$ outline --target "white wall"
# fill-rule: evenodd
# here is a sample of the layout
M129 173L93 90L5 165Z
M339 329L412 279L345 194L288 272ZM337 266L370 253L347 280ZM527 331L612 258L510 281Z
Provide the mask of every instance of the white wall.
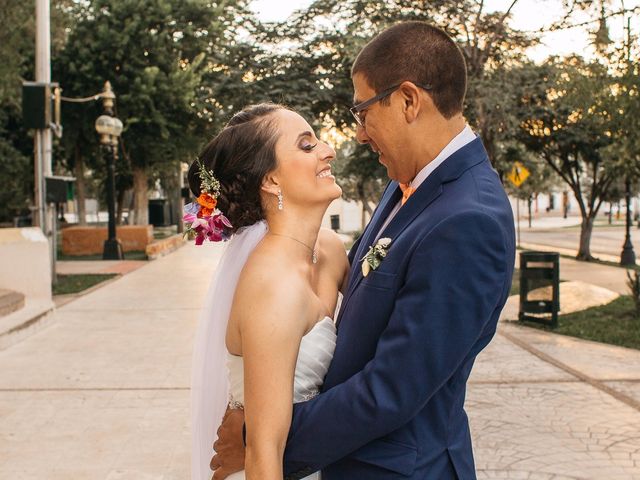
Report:
M340 219L340 227L339 231L344 232L353 232L362 230L361 220L362 210L362 205L358 202L346 201L340 198L333 201L330 205L323 219L322 227L326 228L330 228L330 217L333 215L339 215Z
M48 241L40 229L35 227L27 228L8 228L0 229L0 287L23 293L27 299L43 300L50 302L52 298L51 285L51 268Z

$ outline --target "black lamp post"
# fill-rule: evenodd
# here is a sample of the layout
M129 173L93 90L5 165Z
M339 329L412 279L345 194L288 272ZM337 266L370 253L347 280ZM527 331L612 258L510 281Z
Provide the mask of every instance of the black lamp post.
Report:
M96 130L100 136L101 149L106 160L108 173L107 184L108 226L108 237L104 244L103 255L103 260L119 260L124 259L121 242L116 238L115 203L115 162L117 158L118 144L118 138L122 132L123 126L122 122L114 116L113 105L114 107L115 95L111 88L110 82L106 81L101 97L103 100L104 114L97 118L95 124Z
M630 202L631 200L630 183L628 176L625 181L625 195L627 207L626 210L626 229L625 240L621 254L620 260L620 264L624 266L636 265L636 259L630 235L631 217Z

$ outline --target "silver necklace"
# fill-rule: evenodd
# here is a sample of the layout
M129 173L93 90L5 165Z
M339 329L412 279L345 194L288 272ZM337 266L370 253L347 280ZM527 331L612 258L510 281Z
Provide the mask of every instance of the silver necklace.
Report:
M267 232L272 235L283 237L291 239L299 243L309 249L312 253L312 263L315 264L317 263L317 252L316 250L305 243L293 237L286 235L271 232Z

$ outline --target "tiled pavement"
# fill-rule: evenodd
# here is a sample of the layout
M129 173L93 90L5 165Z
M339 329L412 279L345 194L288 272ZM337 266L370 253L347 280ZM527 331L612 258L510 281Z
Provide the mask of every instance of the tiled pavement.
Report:
M640 352L597 344L509 325L502 325L496 339L479 357L470 382L466 404L471 424L479 479L552 479L557 480L582 479L605 480L640 479Z
M60 308L53 325L0 353L0 479L164 479L185 479L189 477L189 375L192 339L198 312L219 255L219 246L186 246ZM467 404L472 430L479 479L580 480L640 479L640 353L504 324L490 346L480 355L470 381Z

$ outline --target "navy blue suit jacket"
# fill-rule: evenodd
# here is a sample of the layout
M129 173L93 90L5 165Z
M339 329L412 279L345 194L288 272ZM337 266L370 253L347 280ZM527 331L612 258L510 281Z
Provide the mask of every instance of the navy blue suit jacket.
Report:
M363 278L360 262L401 194L397 181L389 184L367 228L350 253L351 275L338 319L338 334L335 354L319 397L295 405L284 461L287 478L300 478L322 468L323 480L430 479L476 479L468 420L464 408L466 383L476 356L489 342L495 333L498 318L510 291L515 251L514 219L507 197L478 137L451 156L423 182L381 234L393 240L381 265Z

